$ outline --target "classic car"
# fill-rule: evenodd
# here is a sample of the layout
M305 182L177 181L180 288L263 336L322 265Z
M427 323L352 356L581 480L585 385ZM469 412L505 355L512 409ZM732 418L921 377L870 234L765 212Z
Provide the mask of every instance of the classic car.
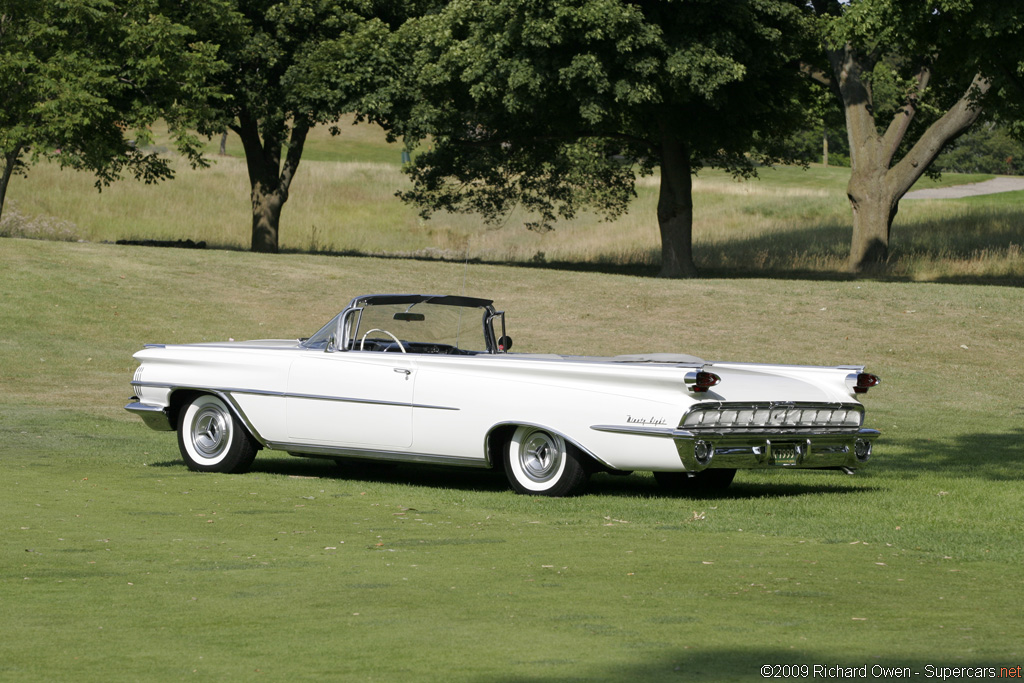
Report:
M126 408L155 430L175 431L183 462L194 471L241 472L249 468L260 448L308 457L425 463L503 469L513 490L526 494L560 496L579 493L592 473L650 471L660 485L673 489L727 487L739 468L832 469L849 471L869 460L878 431L863 428L864 408L858 399L880 380L857 365L831 367L714 362L679 353L598 357L512 352L504 314L488 300L464 296L388 294L359 296L310 338L148 346L134 355L141 362L131 383L136 394Z

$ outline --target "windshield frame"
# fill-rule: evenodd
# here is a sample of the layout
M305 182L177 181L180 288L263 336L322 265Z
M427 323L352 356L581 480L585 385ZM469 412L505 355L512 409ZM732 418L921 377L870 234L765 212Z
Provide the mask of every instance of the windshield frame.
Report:
M505 335L504 311L496 311L491 300L463 296L410 294L378 294L360 296L351 300L345 309L301 345L305 348L347 352L360 350L357 335L361 334L363 313L366 308L374 306L405 306L406 312L418 304L428 303L432 305L448 306L479 310L482 332L485 349L466 350L467 354L475 352L492 354L506 352L499 346L493 323L496 319L500 321L500 334Z

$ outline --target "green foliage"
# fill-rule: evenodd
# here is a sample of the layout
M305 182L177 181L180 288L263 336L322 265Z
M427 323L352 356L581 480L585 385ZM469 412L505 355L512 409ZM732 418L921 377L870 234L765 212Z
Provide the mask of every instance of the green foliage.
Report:
M789 156L794 160L805 163L823 163L824 139L827 135L828 145L828 166L846 167L850 165L848 144L844 129L840 127L822 127L799 132L790 137L787 142Z
M611 217L623 213L634 195L634 181L662 163L666 144L684 144L688 164L726 168L743 175L754 172L749 150L756 146L764 157L784 151L773 143L803 120L802 85L791 66L805 34L798 3L768 1L628 3L617 0L568 0L554 3L525 0L491 0L449 4L440 11L406 23L395 36L406 52L403 82L372 115L413 148L430 139L408 170L415 188L403 195L429 213L440 210L478 212L491 221L502 221L513 207L521 206L536 215L535 228L573 216L585 205Z
M959 173L988 173L1004 175L1024 175L1024 144L1010 136L1008 127L991 122L986 122L975 126L949 146L935 161L939 171L949 171Z
M0 153L6 173L23 170L43 157L55 160L63 166L94 172L99 187L109 183L126 171L149 183L173 176L167 159L144 149L149 139L148 127L160 117L166 121L178 151L196 165L203 165L199 141L193 131L202 124L206 103L217 101L222 95L205 80L224 67L213 44L197 39L194 31L182 25L177 3L154 0L0 0L0 92L5 93L0 113ZM0 210L3 203L7 174L0 183Z
M923 174L934 175L933 162L942 149L972 126L987 109L1003 101L1005 119L1014 120L1004 94L1015 85L1022 103L1024 96L1019 77L1022 59L1019 35L1024 25L1024 16L1017 3L997 3L969 0L943 0L931 3L901 2L897 0L813 0L808 4L816 16L822 51L817 62L819 81L828 84L846 118L851 147L852 176L848 192L855 217L849 267L856 273L879 267L886 260L893 220L899 200Z
M238 116L260 121L265 136L272 140L286 140L289 122L298 121L304 124L333 123L386 75L381 73L386 67L380 45L387 35L387 26L372 16L373 4L363 0L340 2L293 0L270 2L266 0L240 0L232 3L223 23L209 23L201 27L208 38L219 42L221 56L232 67L221 74L219 87L233 96L220 107L222 118L237 125Z
M836 0L818 0L812 3L819 16L818 31L826 50L849 42L868 89L878 134L882 136L900 111L908 109L913 119L913 132L904 142L900 155L904 154L925 130L965 95L975 74L982 73L997 86L977 103L992 111L1001 107L1005 112L1024 104L1024 91L1021 87L1024 59L1019 34L1024 25L1024 13L1016 3L995 3L972 0L947 0L924 5L893 0L857 0L841 3ZM1020 118L1013 116L1003 116L1009 122Z
M249 171L252 205L252 249L277 252L280 215L301 158L308 132L316 124L335 124L342 114L364 108L374 101L374 92L392 78L391 61L385 48L390 30L387 22L375 16L378 6L369 0L347 0L341 3L327 0L225 0L212 15L194 15L193 25L202 37L218 43L220 57L230 66L216 77L216 87L230 96L227 100L209 101L210 115L199 131L216 135L229 128L241 138ZM380 10L385 19L394 20L396 8L391 3L381 3Z

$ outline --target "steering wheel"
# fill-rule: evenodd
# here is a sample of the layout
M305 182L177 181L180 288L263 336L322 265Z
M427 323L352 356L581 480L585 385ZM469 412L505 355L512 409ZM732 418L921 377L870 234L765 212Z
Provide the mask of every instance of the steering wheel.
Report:
M374 332L381 332L391 337L398 345L402 353L406 353L406 349L398 338L393 334L386 330L379 328L373 328L366 332L361 339L360 347L360 351L364 350L365 341L368 335Z

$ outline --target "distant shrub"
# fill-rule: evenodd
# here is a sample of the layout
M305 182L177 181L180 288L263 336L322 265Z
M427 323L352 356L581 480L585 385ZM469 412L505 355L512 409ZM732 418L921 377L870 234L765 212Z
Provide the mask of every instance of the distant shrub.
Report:
M987 122L974 126L952 144L936 159L935 168L942 172L971 173L988 173L1002 175L1024 175L1024 144L1010 136L1007 127L995 122Z
M809 163L824 163L824 146L826 132L828 139L828 166L849 167L850 163L847 137L844 129L837 127L829 127L827 131L821 128L794 134L786 143L786 150L796 160Z
M16 237L42 240L71 242L80 240L77 230L77 226L72 222L63 220L50 216L37 216L31 217L21 214L12 203L8 202L4 210L3 217L0 221L0 237Z

